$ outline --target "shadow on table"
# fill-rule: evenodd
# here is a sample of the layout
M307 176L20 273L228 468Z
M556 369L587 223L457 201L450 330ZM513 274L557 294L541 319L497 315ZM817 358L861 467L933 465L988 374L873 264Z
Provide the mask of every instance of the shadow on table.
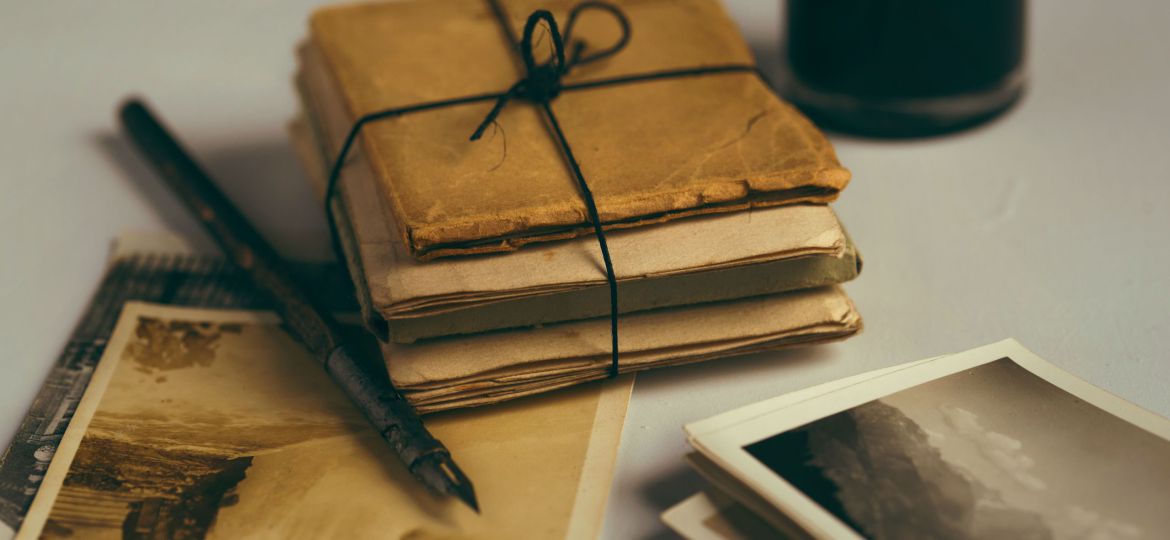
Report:
M800 370L810 365L832 361L832 344L800 346L678 366L660 370L652 370L639 374L637 385L642 388L686 386L688 382L701 381L709 387L732 386L763 376L771 378L782 378L786 370ZM743 403L729 403L719 410L708 411L711 416L798 389L794 388L777 390L775 395L745 396Z
M692 495L704 489L710 489L709 485L692 469L687 464L680 462L665 475L652 484L644 487L642 494L660 513L681 502ZM663 523L659 522L659 529L643 538L646 540L673 540L680 537L668 528Z
M299 260L323 260L332 258L329 235L320 203L311 190L289 141L280 139L241 142L210 149L187 148L224 193L271 244L286 257ZM170 231L195 240L200 247L212 245L203 229L128 139L119 133L102 132L93 135L92 140L115 167L121 169L130 187L142 196Z

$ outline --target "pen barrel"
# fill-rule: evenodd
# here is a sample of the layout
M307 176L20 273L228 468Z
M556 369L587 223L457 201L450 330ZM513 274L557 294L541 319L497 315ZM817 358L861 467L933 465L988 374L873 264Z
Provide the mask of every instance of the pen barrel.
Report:
M378 432L392 447L412 472L421 458L437 454L449 456L447 449L428 432L412 406L395 390L390 382L376 379L361 367L344 343L335 321L324 311L315 307L309 298L289 276L280 257L215 185L209 177L142 103L130 100L120 111L120 117L127 131L171 189L194 214L231 260L248 274L257 286L270 294L284 321L323 365L328 374L359 408Z
M370 378L355 360L346 346L340 346L329 355L325 362L326 370L332 378L362 410L368 420L397 453L407 467L412 471L421 458L434 454L450 455L448 450L430 434L413 408L398 392L390 391L386 384L379 384Z
M334 321L313 305L307 295L292 281L279 256L217 187L210 178L141 102L131 100L120 109L120 118L129 135L175 194L187 206L229 258L250 276L253 282L273 298L276 309L286 323L314 355L322 361L340 345L340 334Z

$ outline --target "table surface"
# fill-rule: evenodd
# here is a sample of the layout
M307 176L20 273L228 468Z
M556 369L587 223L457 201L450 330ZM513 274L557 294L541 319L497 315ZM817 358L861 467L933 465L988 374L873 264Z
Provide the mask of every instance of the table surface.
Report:
M624 431L604 528L606 538L667 537L657 515L704 485L681 460L687 449L682 424L798 388L889 365L968 348L1014 336L1039 355L1116 394L1163 415L1170 415L1170 364L1163 346L1170 329L1170 150L1170 69L1170 3L1038 0L1032 4L1029 93L1014 111L992 124L958 135L912 142L888 142L832 137L840 158L855 176L836 208L867 259L863 276L846 287L866 320L863 334L843 343L640 374ZM8 350L0 379L0 439L11 435L98 282L110 240L124 230L172 230L195 236L203 235L115 133L114 106L130 92L147 96L259 228L289 257L321 259L329 253L325 224L288 145L284 126L296 110L291 85L294 46L303 35L311 1L171 2L131 1L94 3L10 2L0 20L0 111L0 157L4 195L0 197L0 341ZM728 4L767 69L776 63L779 3L741 0Z

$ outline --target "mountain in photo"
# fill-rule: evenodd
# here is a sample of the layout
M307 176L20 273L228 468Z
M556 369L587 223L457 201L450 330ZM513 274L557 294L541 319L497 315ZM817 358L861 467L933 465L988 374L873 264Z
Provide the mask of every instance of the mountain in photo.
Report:
M943 460L939 451L930 445L923 429L896 408L879 401L873 401L747 446L747 451L841 520L863 535L872 538L1048 539L1054 536L1039 514L1007 507L998 493Z

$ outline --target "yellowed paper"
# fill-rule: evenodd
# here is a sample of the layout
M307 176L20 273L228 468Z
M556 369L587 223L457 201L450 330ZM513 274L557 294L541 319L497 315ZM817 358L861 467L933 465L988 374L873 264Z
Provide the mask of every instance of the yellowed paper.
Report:
M339 191L353 230L350 263L360 287L368 287L374 306L365 309L394 318L525 296L532 298L572 288L598 288L602 274L592 238L522 250L504 256L464 258L422 263L406 262L421 253L402 238L416 239L419 232L404 225L395 197L386 193L386 174L423 166L406 164L417 154L395 150L402 164L384 163L373 153L406 146L406 138L358 145L347 159ZM610 353L608 322L603 319L589 319L529 329L450 337L385 348L393 380L422 411L433 411L492 403L605 377ZM791 345L822 342L854 335L862 326L855 309L840 289L826 288L764 299L767 309L758 310L754 299L622 316L622 363L625 369L638 369L710 359ZM848 245L836 217L825 207L767 209L677 222L630 231L630 272L617 265L624 283L789 258L828 256L845 252ZM325 50L335 45L343 50L351 36L333 32L334 45L322 43L319 24L358 25L374 25L387 32L402 22L377 21L383 7L359 6L326 13L314 19L314 38L301 50L302 68L297 78L314 134L324 144L326 156L336 154L357 113L347 92L355 82L333 70L339 57ZM428 185L488 186L488 199L528 193L508 176L500 184L465 175L450 179L441 168L479 158L443 151L443 165L427 176ZM718 31L726 18L715 4L704 2L651 2L630 7L670 18L674 12L715 14L713 40L723 42L726 37ZM784 165L799 168L802 145L820 140L830 154L831 150L810 125L814 135L798 144L775 131L748 145L791 150ZM735 244L728 250L652 249L655 244L703 233L709 241ZM791 135L801 129L803 118L768 112L752 123L749 140L757 136L756 127L770 125ZM408 15L466 7L458 2L403 6ZM388 121L403 133L434 135L429 128L401 118ZM750 232L751 239L738 241L743 225L760 221L794 232L792 238L763 226ZM482 21L467 21L457 14L447 22L474 35ZM524 206L536 218L528 223L547 233L537 210ZM361 69L358 51L341 71ZM396 81L383 79L378 91L395 92ZM423 155L446 144L421 141ZM445 201L432 207L437 215L448 215ZM657 154L649 151L638 156L655 163ZM511 235L502 250L521 244ZM374 41L356 38L363 50ZM421 258L441 254L437 247ZM771 194L755 202L771 203ZM710 208L731 210L719 203Z
M20 534L20 538L120 538L128 532L149 537L268 538L460 538L594 537L597 533L632 382L629 378L490 408L428 417L428 425L474 482L484 514L476 515L455 500L439 499L425 493L305 351L281 329L276 318L264 313L167 307L130 303L125 308L116 331L57 453Z
M448 338L405 345L385 344L384 351L393 381L421 411L434 411L487 404L561 388L605 377L609 368L610 342L608 319L591 319L548 325L543 327ZM860 317L846 295L839 288L831 287L756 298L625 315L619 322L623 370L634 370L704 360L791 345L817 343L851 336L861 329ZM376 254L386 252L387 243L370 242L362 252L375 254L373 260L387 261ZM341 195L355 206L372 199L344 188ZM356 223L354 228L379 229L373 219ZM436 261L423 264L434 266L448 265L450 261ZM352 262L369 268L364 257ZM528 250L505 256L516 257Z
M550 325L539 328L491 333L406 345L383 344L391 379L420 410L429 411L497 401L606 376L610 361L609 320L605 318ZM692 362L800 344L816 343L849 337L861 329L861 321L854 305L839 287L829 287L763 297L633 314L622 317L619 324L622 371L631 371Z
M614 228L663 221L682 216L796 202L832 200L850 179L822 134L791 106L779 100L754 73L737 73L656 81L561 94L553 107L596 198L603 222ZM467 139L493 104L477 103L401 116L367 125L358 143L365 156L346 167L343 175L371 174L390 209L402 242L419 258L509 250L532 241L567 238L587 231L584 205L561 154L534 105L517 101L505 108L494 131L478 142ZM363 114L388 108L507 89L520 77L514 57L486 3L478 0L439 0L328 7L313 14L309 39L323 54L323 70L338 86L347 129ZM614 57L573 70L566 83L662 70L754 61L737 29L716 0L617 1L634 28L628 46ZM599 49L617 38L617 23L605 14L590 13L579 20L574 35ZM570 2L504 1L514 27L536 8L550 9L563 24Z

